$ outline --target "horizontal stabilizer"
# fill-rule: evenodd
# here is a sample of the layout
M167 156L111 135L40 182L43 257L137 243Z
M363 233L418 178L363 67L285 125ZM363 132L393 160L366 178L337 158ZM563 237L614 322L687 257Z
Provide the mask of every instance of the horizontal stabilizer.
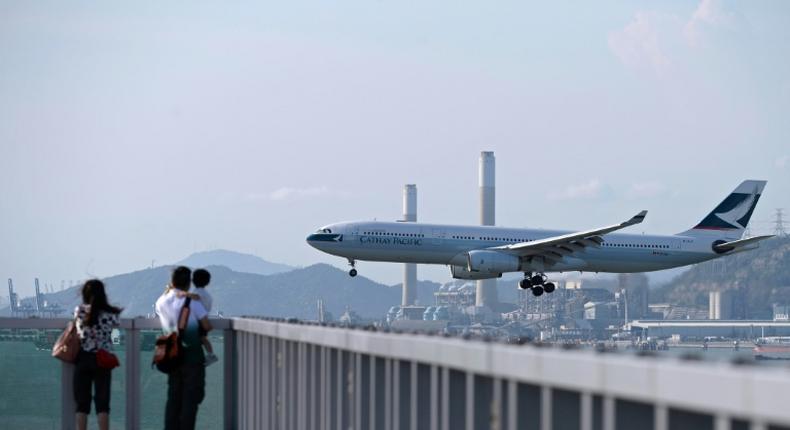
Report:
M773 235L765 235L761 236L756 236L738 240L727 242L719 243L713 246L715 252L727 252L746 246L750 245L769 238L774 237Z

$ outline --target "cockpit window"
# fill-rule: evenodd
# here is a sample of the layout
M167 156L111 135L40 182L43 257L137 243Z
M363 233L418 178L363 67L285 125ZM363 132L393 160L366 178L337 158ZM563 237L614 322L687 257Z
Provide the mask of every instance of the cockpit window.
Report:
M332 230L327 228L322 228L324 229L319 229L315 232L318 233L327 233L331 234L332 232Z

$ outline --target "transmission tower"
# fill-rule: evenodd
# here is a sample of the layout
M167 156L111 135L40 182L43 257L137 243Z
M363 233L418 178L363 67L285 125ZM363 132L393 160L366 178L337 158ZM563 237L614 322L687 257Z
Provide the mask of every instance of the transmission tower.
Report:
M777 208L776 211L774 225L774 235L781 237L787 237L788 235L787 231L785 228L785 226L788 222L784 220L783 212L783 208Z

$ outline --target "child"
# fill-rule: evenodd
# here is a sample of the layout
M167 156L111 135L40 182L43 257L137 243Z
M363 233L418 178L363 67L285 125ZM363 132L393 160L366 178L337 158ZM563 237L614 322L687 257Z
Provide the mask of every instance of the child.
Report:
M211 312L212 300L211 295L207 292L205 287L209 284L211 277L210 273L204 269L198 269L193 272L192 281L194 288L193 293L198 296L200 301L208 312ZM202 343L207 353L205 358L206 360L205 365L208 366L218 361L218 357L214 354L212 345L207 337L207 333L203 332L201 328L200 334Z

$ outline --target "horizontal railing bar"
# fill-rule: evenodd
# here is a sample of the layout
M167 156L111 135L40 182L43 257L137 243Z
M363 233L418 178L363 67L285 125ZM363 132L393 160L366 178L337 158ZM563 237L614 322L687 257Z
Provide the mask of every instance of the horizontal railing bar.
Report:
M0 329L63 329L71 319L65 318L0 318ZM158 318L121 318L119 329L156 330L161 328L160 322ZM232 320L223 318L209 319L214 330L225 330L232 328Z

